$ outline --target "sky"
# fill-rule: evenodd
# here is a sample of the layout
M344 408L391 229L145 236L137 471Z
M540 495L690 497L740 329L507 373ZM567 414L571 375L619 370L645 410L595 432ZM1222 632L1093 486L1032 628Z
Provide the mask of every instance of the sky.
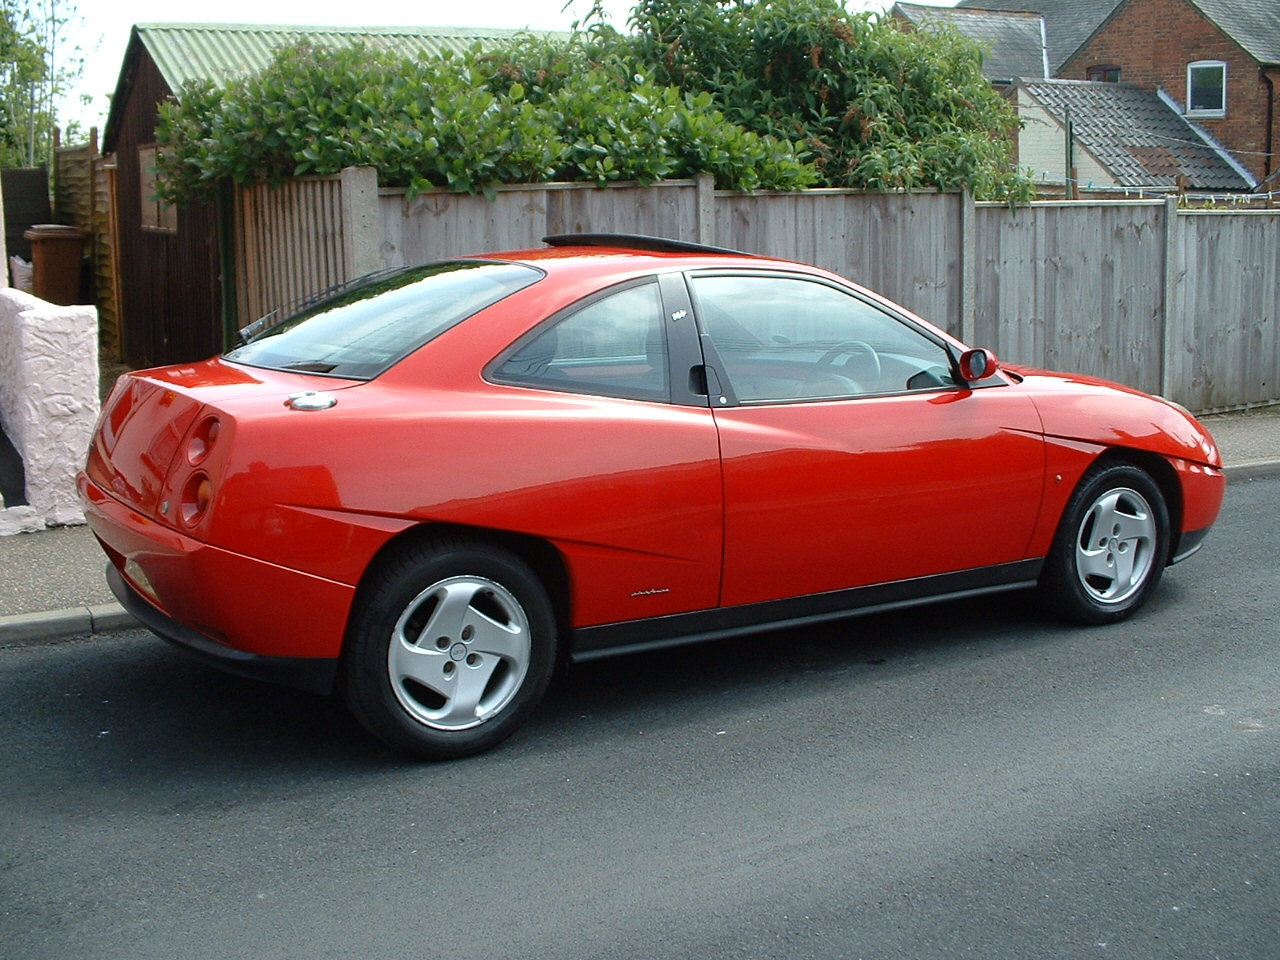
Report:
M171 0L78 0L79 17L75 18L63 43L80 48L85 66L82 82L63 102L58 114L62 126L77 118L85 130L96 125L101 137L109 105L108 95L115 89L132 24L188 22L377 26L425 25L566 30L574 20L583 18L591 9L591 0L480 0L471 4L436 0L371 0L362 4L327 0L218 0L214 3L176 4ZM634 0L604 0L603 6L613 25L623 30ZM849 10L884 9L892 0L848 0ZM88 107L80 103L81 93L92 98ZM953 0L922 0L950 5Z

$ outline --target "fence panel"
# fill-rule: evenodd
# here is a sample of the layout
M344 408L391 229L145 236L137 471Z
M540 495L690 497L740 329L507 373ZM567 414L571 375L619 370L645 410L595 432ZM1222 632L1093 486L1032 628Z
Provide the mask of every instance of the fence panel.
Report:
M1162 203L1076 203L1037 204L1012 211L1001 205L978 204L975 210L975 342L990 347L1007 361L1104 377L1149 391L1159 392L1163 331L1164 207Z
M538 246L546 218L546 189L531 188L518 190L503 190L491 201L482 196L448 193L424 193L409 201L402 192L385 191L379 201L383 214L383 262L385 266L409 265L461 254Z
M593 187L551 191L547 199L547 234L598 233L628 233L697 241L697 192L692 181L671 181L646 187L622 187L602 189Z
M117 359L121 356L119 285L115 267L115 240L110 218L110 173L98 151L96 128L88 144L58 148L55 153L55 198L54 221L79 227L89 232L91 238L88 250L93 288L91 292L99 313L99 347L103 356Z
M1175 398L1192 409L1203 411L1264 404L1280 398L1280 268L1280 211L1191 211L1178 214L1173 255L1174 284L1170 315L1169 380L1180 387Z
M237 285L237 310L241 326L346 280L341 207L341 182L336 178L304 178L275 187L257 185L240 190L237 197L235 246Z
M603 189L581 184L552 184L533 187L500 187L492 199L455 193L424 193L409 201L401 191L385 190L380 198L383 224L382 260L385 266L403 265L463 254L539 246L543 236L570 233L625 233L695 239L697 221L696 190L691 181L673 181L645 187L622 186Z
M955 194L872 194L817 190L808 193L743 195L724 192L716 194L715 243L730 248L798 260L829 269L873 289L941 327L957 334L961 315L960 222L963 198Z

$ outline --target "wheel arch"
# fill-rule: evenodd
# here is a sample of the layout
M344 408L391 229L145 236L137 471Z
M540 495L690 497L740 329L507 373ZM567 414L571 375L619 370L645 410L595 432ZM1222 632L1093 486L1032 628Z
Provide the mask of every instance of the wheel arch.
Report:
M538 537L481 527L446 523L422 523L400 532L385 543L371 559L357 585L353 608L357 606L363 594L380 570L407 551L436 540L449 539L464 540L504 550L514 556L526 565L543 586L551 602L560 639L557 660L564 661L568 655L570 629L571 591L567 564L561 552L550 542Z
M1113 447L1102 453L1095 461L1095 465L1129 465L1142 470L1149 475L1158 488L1165 501L1169 524L1169 536L1168 551L1163 560L1167 566L1171 558L1177 556L1182 532L1183 498L1181 486L1174 468L1164 456L1147 451L1124 447Z

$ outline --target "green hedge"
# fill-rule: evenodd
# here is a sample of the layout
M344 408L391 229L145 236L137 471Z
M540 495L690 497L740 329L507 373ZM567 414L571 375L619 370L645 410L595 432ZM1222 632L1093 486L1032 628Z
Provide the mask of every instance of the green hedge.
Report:
M277 183L303 174L331 174L349 166L374 166L382 186L485 192L500 184L552 181L652 181L712 173L719 188L745 190L840 186L880 189L910 188L969 189L980 199L1029 200L1033 186L1013 168L1014 109L981 76L981 50L951 31L908 32L886 17L847 14L837 0L643 0L633 9L630 36L597 25L561 43L526 37L491 51L417 60L361 47L336 50L300 46L281 50L261 73L221 86L198 84L184 89L179 100L162 105L157 133L162 198L175 202L211 199L221 181Z
M335 173L348 166L376 167L381 186L407 187L411 195L434 186L477 193L504 183L631 180L644 183L711 172L722 189L798 189L818 181L815 166L800 159L794 143L746 131L714 108L711 96L657 85L641 72L621 80L616 71L589 67L561 78L554 90L526 90L522 84L494 79L494 62L478 53L420 61L363 48L320 50L300 46L279 51L266 71L220 87L208 83L184 88L180 100L162 105L158 130L162 197L175 202L211 199L220 181L277 183L294 176Z

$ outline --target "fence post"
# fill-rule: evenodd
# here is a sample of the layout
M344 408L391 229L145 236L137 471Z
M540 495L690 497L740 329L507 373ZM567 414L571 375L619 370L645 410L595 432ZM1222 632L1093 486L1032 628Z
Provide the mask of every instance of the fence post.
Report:
M376 169L369 167L348 167L340 172L342 231L345 281L381 268L381 229Z
M1180 244L1181 233L1178 223L1178 196L1170 195L1165 198L1165 210L1163 264L1163 300L1162 321L1159 328L1161 339L1159 379L1161 396L1175 400L1172 379L1175 360L1175 327L1172 316L1176 301L1179 278L1177 271L1182 258Z
M975 346L976 328L976 257L974 253L976 230L976 209L973 195L965 187L959 197L961 206L960 215L961 234L958 256L959 263L960 297L959 338L968 346Z
M708 245L715 245L715 196L714 175L704 172L696 175L695 184L697 204L697 235L696 242Z

